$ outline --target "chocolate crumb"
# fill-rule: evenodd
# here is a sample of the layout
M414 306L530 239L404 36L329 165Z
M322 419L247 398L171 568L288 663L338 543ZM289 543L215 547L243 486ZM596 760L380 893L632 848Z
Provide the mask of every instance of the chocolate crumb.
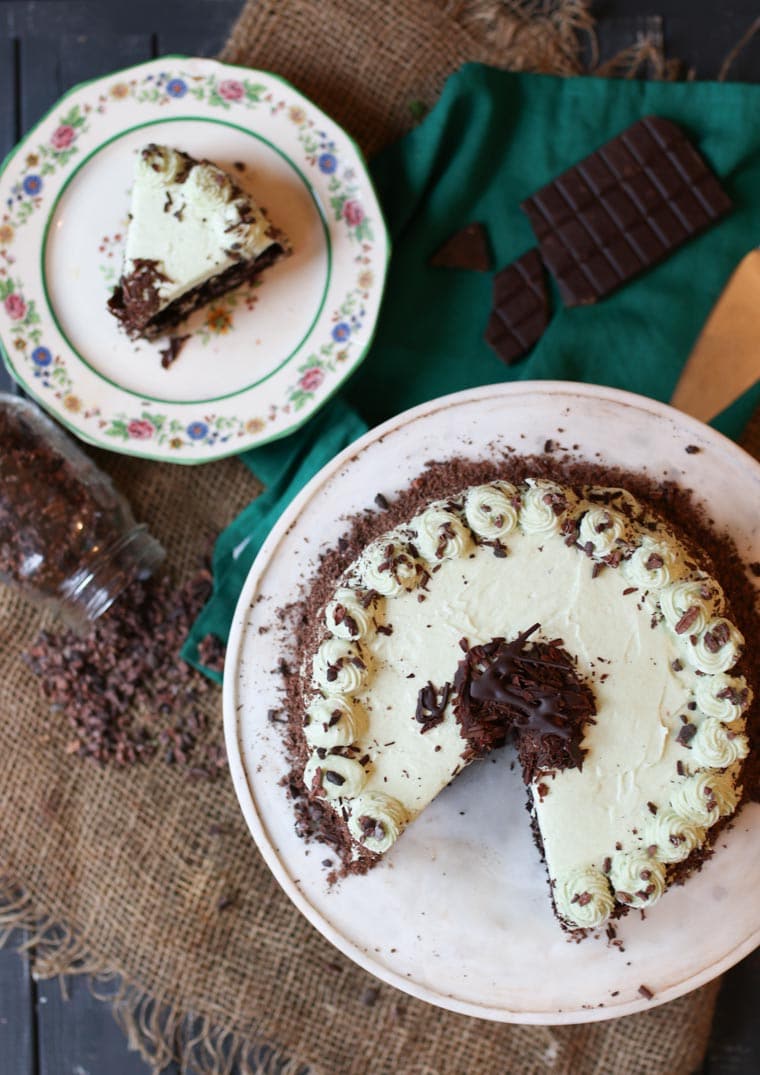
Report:
M652 999L655 995L653 991L648 987L644 984L641 984L638 989L639 994L648 999Z

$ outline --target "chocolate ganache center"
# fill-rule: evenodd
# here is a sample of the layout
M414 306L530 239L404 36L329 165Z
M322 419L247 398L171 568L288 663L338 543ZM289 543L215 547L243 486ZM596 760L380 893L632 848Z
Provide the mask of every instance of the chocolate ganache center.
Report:
M538 772L582 766L583 752L581 745L586 723L592 723L596 710L594 694L590 687L578 674L574 660L564 648L561 638L548 641L531 638L541 627L535 624L514 639L496 638L487 643L470 647L464 638L460 644L465 653L454 677L454 711L471 756L481 755L513 738L516 742L525 782L530 782Z

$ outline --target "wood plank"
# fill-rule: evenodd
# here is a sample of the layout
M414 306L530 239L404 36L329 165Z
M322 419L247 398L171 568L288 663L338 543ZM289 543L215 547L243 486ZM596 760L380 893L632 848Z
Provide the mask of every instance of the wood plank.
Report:
M37 1057L34 1010L34 985L31 978L29 955L17 950L26 938L20 930L12 934L4 948L0 949L0 1054L3 1070L13 1075L37 1075Z
M38 1075L149 1075L151 1069L138 1054L127 1049L125 1036L115 1020L107 1004L93 997L85 977L75 976L68 979L66 984L69 1000L64 998L57 979L37 982L38 998L37 1018L38 1022L39 1063ZM179 1069L173 1064L165 1069L164 1075L179 1075ZM15 1074L15 1069L8 1068L9 1073Z

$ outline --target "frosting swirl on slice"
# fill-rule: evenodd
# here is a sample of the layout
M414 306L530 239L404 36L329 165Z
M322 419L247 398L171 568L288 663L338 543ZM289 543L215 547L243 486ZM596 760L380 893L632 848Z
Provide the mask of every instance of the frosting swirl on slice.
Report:
M593 546L592 553L595 557L603 557L620 547L625 537L627 527L625 518L615 511L606 507L593 505L588 508L581 521L579 531L579 543L581 547Z
M687 579L674 582L660 593L660 607L667 624L678 634L688 635L700 633L707 625L713 603L705 584L702 580Z
M640 850L615 852L609 873L609 879L615 891L615 898L630 907L639 908L652 905L662 896L665 890L665 868L661 862Z
M351 812L348 822L349 829L353 837L367 849L377 854L385 853L395 842L407 821L408 817L403 805L396 799L380 792L368 792L357 797L351 804Z
M420 576L420 565L408 549L392 539L375 542L368 546L359 563L359 577L365 587L387 597L394 597L405 591L410 591L417 586Z
M614 909L614 901L607 878L600 870L591 866L573 870L561 877L557 878L554 889L554 899L557 913L570 924L582 928L591 928L601 925L607 920Z
M641 589L659 591L671 582L676 564L676 558L671 546L663 541L656 541L645 537L630 557L623 562L623 570L628 580Z

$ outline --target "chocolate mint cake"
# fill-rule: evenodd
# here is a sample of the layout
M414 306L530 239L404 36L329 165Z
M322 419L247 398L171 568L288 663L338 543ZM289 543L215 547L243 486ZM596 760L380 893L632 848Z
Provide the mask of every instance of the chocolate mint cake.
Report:
M139 152L135 173L122 276L107 305L131 336L152 339L170 331L196 309L251 279L288 253L288 242L270 223L260 208L222 169L207 161L198 161L177 149L151 144Z
M317 615L300 669L289 682L296 807L341 852L345 869L358 873L380 861L404 830L465 765L508 741L515 743L536 834L545 860L556 914L567 930L593 929L631 908L646 908L702 861L719 830L740 804L749 748L746 723L752 700L742 636L709 556L627 489L523 474L491 478L426 501L357 548L336 576L326 558L310 600ZM504 825L522 824L521 818L503 818Z

